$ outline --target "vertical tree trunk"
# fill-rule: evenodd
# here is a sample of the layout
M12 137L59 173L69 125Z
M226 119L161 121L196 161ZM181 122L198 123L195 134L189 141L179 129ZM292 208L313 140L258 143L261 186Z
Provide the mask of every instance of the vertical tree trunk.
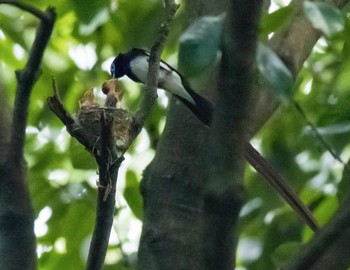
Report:
M141 186L141 190L144 200L144 221L139 250L138 269L208 269L211 262L218 262L214 260L208 260L202 255L206 253L203 238L205 234L210 233L208 224L217 225L215 221L221 223L226 221L209 214L210 218L204 214L204 209L208 210L210 206L210 196L202 196L205 192L203 188L208 179L208 167L212 164L207 160L213 157L208 139L209 129L205 127L180 103L174 98L170 105L167 122L154 159L145 171ZM240 207L242 203L242 196L234 191L234 203L237 209L232 209L231 198L229 205L225 205L224 216L228 215L230 221L222 226L222 237L229 236L228 240L223 242L230 243L225 250L229 258L223 265L232 264L234 256L234 248L232 220L237 220ZM227 7L227 1L190 1L185 3L189 22L196 17L210 14L217 15L224 11ZM237 182L242 181L243 171L243 156L236 155L237 166L241 166L231 178L237 176ZM215 83L211 82L209 88L212 93L216 91ZM212 238L214 242L221 237L220 236ZM239 140L234 143L240 145ZM218 208L223 206L215 204ZM212 210L217 210L215 206ZM218 232L220 228L213 232ZM209 243L214 245L219 243Z
M34 230L34 216L25 180L25 165L24 160L17 159L13 153L8 152L8 148L10 136L10 121L8 108L5 103L4 92L0 88L0 127L1 131L0 140L0 240L0 269L13 270L21 269L30 270L36 269L36 250Z
M171 104L167 124L157 148L157 152L154 159L144 172L141 189L144 200L144 223L139 250L138 269L177 269L201 269L201 247L200 243L202 228L202 213L203 201L200 188L203 181L203 161L200 157L201 149L206 143L207 129L184 108L182 104L173 100Z

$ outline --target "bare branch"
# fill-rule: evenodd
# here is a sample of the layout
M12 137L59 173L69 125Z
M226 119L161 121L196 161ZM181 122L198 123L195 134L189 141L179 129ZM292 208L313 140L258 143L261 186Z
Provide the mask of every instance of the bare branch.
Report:
M12 122L12 129L10 151L20 159L23 155L23 151L25 138L25 134L29 102L29 98L34 84L39 74L39 70L43 55L52 32L56 16L55 10L52 8L48 8L44 13L47 18L41 21L37 31L32 49L31 49L28 61L24 69L16 72L17 78L17 85L15 103Z
M117 158L115 147L116 144L113 135L113 118L106 117L104 111L102 111L100 125L100 147L99 155L95 156L99 166L99 174L98 193L95 226L90 246L86 269L93 270L102 269L104 262L108 246L110 234L113 222L115 203L115 195L118 172L120 165L124 159L123 157Z
M155 102L157 97L158 75L159 66L160 58L166 40L168 35L171 23L179 6L172 0L165 0L165 12L164 19L161 25L155 42L151 49L149 61L148 80L146 85L145 94L143 99L141 103L140 110L136 114L135 118L138 125L137 129L140 131L147 116L151 108Z
M66 127L67 130L70 135L75 138L91 153L96 152L96 150L94 147L94 141L92 141L90 137L86 132L75 120L71 115L70 113L66 111L63 105L56 95L47 99L47 103L50 108Z
M319 132L317 128L313 122L309 119L306 113L300 105L295 101L293 102L296 109L299 113L306 123L311 129L314 134L324 148L326 150L331 154L333 158L341 163L344 167L344 169L350 171L350 169L347 164L347 163L343 161L341 157L333 150L331 145L327 142Z

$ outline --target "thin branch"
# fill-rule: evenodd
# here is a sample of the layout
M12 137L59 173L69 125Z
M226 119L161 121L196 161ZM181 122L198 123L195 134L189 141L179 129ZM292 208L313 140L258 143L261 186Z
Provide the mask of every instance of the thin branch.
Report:
M53 79L54 96L47 98L47 103L52 112L57 116L66 127L67 130L70 135L75 138L90 152L96 154L96 150L94 147L95 141L92 141L91 138L86 132L76 121L73 117L64 107L58 96L58 92L57 87Z
M116 144L113 135L113 118L106 117L105 112L102 110L100 125L101 123L100 140L100 154L96 157L99 167L99 185L97 202L95 226L90 246L86 269L93 270L102 269L107 251L111 229L113 224L114 211L115 207L115 195L118 172L120 165L123 160L123 157L119 158L117 157L115 147Z
M165 12L164 19L161 25L155 42L151 49L149 61L148 80L146 86L145 93L140 106L140 110L136 114L135 118L138 125L137 129L140 131L147 116L151 108L155 102L157 97L158 75L160 59L164 45L169 33L170 25L172 21L179 6L174 0L165 0Z
M323 147L332 155L334 159L338 161L343 165L346 170L350 171L350 169L346 162L344 162L341 158L332 148L332 147L323 137L318 131L317 127L312 122L308 117L306 113L299 104L295 101L294 100L294 105L297 110L306 123L311 129L313 133L314 133L316 137L320 142Z
M23 150L24 146L29 102L29 98L34 84L39 74L39 70L43 55L52 32L56 16L55 10L52 8L48 8L45 12L46 18L40 22L30 54L28 61L24 69L16 72L17 78L17 85L15 103L13 115L11 140L10 149L11 153L20 159L23 155Z
M70 135L78 140L88 151L96 156L97 154L97 149L94 147L96 143L86 132L84 128L79 125L74 118L64 107L59 97L59 93L57 85L55 81L54 77L52 77L52 84L53 88L54 96L47 98L47 103L49 107L61 121L65 125L67 130Z
M75 120L74 119L71 115L64 107L59 97L59 94L57 85L55 80L53 76L52 78L52 86L53 88L54 96L47 98L47 103L50 108L62 122L64 125L69 126L75 124Z
M41 10L34 7L34 6L21 2L23 1L9 0L0 0L0 4L7 4L18 7L19 8L32 14L40 19L44 21L50 22L52 19L52 17L46 12L41 11Z

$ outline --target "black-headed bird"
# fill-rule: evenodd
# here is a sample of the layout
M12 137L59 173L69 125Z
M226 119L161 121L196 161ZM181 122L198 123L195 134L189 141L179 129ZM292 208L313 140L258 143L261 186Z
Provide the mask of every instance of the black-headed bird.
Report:
M158 87L171 93L179 99L194 113L201 122L207 126L210 126L213 110L213 104L190 88L189 84L188 84L180 73L164 61L160 61L158 83ZM145 50L137 48L133 48L127 53L121 53L116 57L111 65L111 74L113 78L119 78L125 75L129 77L133 81L145 84L147 81L149 62L149 53Z
M171 93L182 101L197 117L202 123L209 127L211 123L213 112L213 104L209 101L192 90L181 74L168 64L160 60L158 87ZM283 178L279 174L259 153L252 145L248 143L246 149L246 158L255 169L262 175L264 180L276 190L291 206L311 229L317 230L318 226L309 209L303 203ZM149 62L149 53L142 49L134 48L125 54L121 53L116 57L111 65L111 75L115 78L119 78L125 75L134 81L145 84L147 82Z

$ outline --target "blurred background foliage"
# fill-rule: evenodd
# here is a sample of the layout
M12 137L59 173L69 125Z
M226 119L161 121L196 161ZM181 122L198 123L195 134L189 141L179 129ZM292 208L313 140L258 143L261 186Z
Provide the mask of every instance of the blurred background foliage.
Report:
M41 75L36 84L31 98L25 155L28 165L28 181L37 218L35 225L38 247L39 269L82 269L86 260L94 220L97 175L95 161L75 140L71 140L62 125L48 108L45 101L48 96L52 95L51 76L55 76L59 87L60 95L67 109L73 113L77 112L79 99L86 90L93 88L97 97L102 99L100 88L104 80L109 79L109 65L116 54L134 47L150 48L162 17L163 1L121 0L61 1L45 0L29 1L24 1L42 9L50 5L56 8L58 16L52 37L45 53ZM323 34L297 78L294 88L290 86L288 74L272 52L264 51L264 57L258 58L261 75L284 101L283 105L259 133L252 142L275 167L287 178L303 199L312 209L319 223L324 225L332 216L338 207L341 193L339 187L347 188L348 184L341 181L344 165L337 161L319 139L319 134L340 158L346 162L350 155L348 140L350 133L350 33L350 22L347 8L340 11L324 4L305 3L305 13L313 24L316 17L319 29ZM238 269L275 269L298 251L301 245L313 236L292 211L272 190L259 180L259 176L248 167L245 180L247 196L247 202L241 214L240 239L238 249ZM135 143L126 155L126 159L122 166L118 182L117 207L105 269L133 269L142 223L142 200L139 193L139 183L143 170L152 158L165 121L167 97L161 90L157 104L153 109L144 129ZM12 107L16 87L15 70L23 68L39 21L35 17L14 7L2 5L0 11L0 85L5 90L8 103ZM262 18L260 33L262 41L266 40L282 27L288 25L294 7L286 1L278 0L272 2ZM163 59L176 66L180 36L186 22L182 6L178 12L163 54ZM124 106L134 112L137 108L142 89L125 78L123 85L126 90ZM305 111L308 120L296 108L294 101Z

